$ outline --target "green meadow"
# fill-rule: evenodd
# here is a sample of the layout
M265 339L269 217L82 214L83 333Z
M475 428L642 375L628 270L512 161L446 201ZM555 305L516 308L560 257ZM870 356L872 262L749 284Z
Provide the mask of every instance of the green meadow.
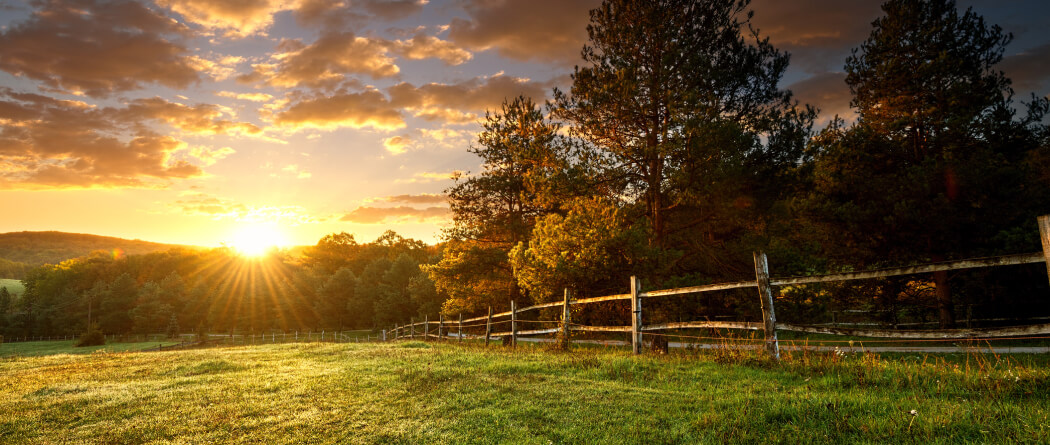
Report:
M24 291L24 286L20 280L12 279L0 279L0 287L6 287L12 295L21 295Z
M58 344L50 356L9 349L0 364L0 443L156 443L199 444L222 443L475 443L479 444L624 443L875 443L1050 442L1050 369L1044 356L1001 357L977 355L934 356L821 353L790 353L778 364L747 352L722 351L633 356L619 349L581 348L567 354L533 345L510 351L501 347L413 342L383 343L287 343L252 346L231 346L157 352L117 352L106 348L87 354L66 354Z

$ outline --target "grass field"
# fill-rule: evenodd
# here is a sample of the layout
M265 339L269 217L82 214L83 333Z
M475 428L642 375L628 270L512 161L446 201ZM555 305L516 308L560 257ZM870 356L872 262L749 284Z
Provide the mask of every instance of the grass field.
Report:
M153 348L159 345L170 346L179 343L170 341L156 342L110 343L105 345L80 347L74 347L75 340L67 341L44 341L9 343L0 344L0 358L7 359L12 359L62 354L90 354L98 352L112 353L117 352L130 352Z
M769 441L796 443L867 443L1050 442L1050 369L1044 356L1024 357L1008 362L989 356L922 357L905 355L890 359L870 355L816 354L793 355L776 365L742 351L634 357L618 350L582 349L569 354L524 346L517 351L450 344L399 342L380 344L290 343L159 352L29 355L0 357L1 443L559 443L749 443Z
M12 295L21 295L24 291L24 287L20 280L10 279L0 279L0 287L6 287Z

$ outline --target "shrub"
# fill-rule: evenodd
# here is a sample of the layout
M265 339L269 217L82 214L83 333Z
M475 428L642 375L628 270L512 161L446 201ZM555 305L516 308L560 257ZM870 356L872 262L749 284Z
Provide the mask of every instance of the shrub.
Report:
M88 331L82 334L75 345L77 347L104 345L106 341L104 335L98 327L97 325L93 325L88 330Z

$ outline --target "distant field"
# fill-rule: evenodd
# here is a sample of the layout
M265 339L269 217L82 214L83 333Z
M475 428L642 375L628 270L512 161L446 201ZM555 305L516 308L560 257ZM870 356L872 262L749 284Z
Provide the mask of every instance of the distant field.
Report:
M0 279L0 287L6 287L12 295L21 295L24 291L24 287L20 280L8 279Z
M74 347L75 341L69 341L54 341L6 342L0 345L0 359L16 357L32 357L62 354L90 354L98 351L109 352L116 352L139 351L145 349L154 348L159 345L170 346L178 342L150 342L112 343L98 346L82 347Z
M501 443L524 444L575 443L752 443L760 442L825 443L1050 442L1050 375L1044 357L1027 364L999 362L992 356L959 357L949 361L908 355L897 359L833 354L795 356L776 366L754 357L721 354L632 357L621 351L588 349L566 354L525 347L516 352L495 348L402 342L382 344L293 343L173 351L0 358L0 443Z

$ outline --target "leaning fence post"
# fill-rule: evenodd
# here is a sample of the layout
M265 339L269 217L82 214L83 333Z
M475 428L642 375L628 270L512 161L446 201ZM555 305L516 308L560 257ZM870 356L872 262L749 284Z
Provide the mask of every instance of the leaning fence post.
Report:
M485 340L485 346L487 347L489 344L491 334L492 312L492 308L493 307L489 306L488 311L488 315L486 323Z
M772 294L772 290L769 281L769 274L767 258L765 252L754 252L754 257L756 273L756 281L759 293L763 317L765 337L765 346L768 353L773 359L779 360L779 348L776 331L776 322Z
M443 327L444 327L443 323L444 319L443 318L443 314L439 313L439 323L438 327L437 336L438 341L442 340Z
M570 336L570 311L569 307L570 297L570 290L567 288L564 289L563 312L562 317L562 347L565 349L569 349L571 343Z
M641 292L641 283L636 276L631 276L631 291L632 313L632 348L634 354L640 354L642 350L642 312L640 296Z
M457 332L458 342L462 342L463 338L462 324L463 316L462 318L462 313L460 313L458 319L458 327Z
M410 336L409 338L414 340L415 336L415 324L414 317L410 318Z
M1050 215L1044 215L1037 218L1039 227L1044 259L1046 262L1048 273L1048 278L1050 278Z
M516 347L517 334L516 311L516 304L513 299L511 302L511 346Z

